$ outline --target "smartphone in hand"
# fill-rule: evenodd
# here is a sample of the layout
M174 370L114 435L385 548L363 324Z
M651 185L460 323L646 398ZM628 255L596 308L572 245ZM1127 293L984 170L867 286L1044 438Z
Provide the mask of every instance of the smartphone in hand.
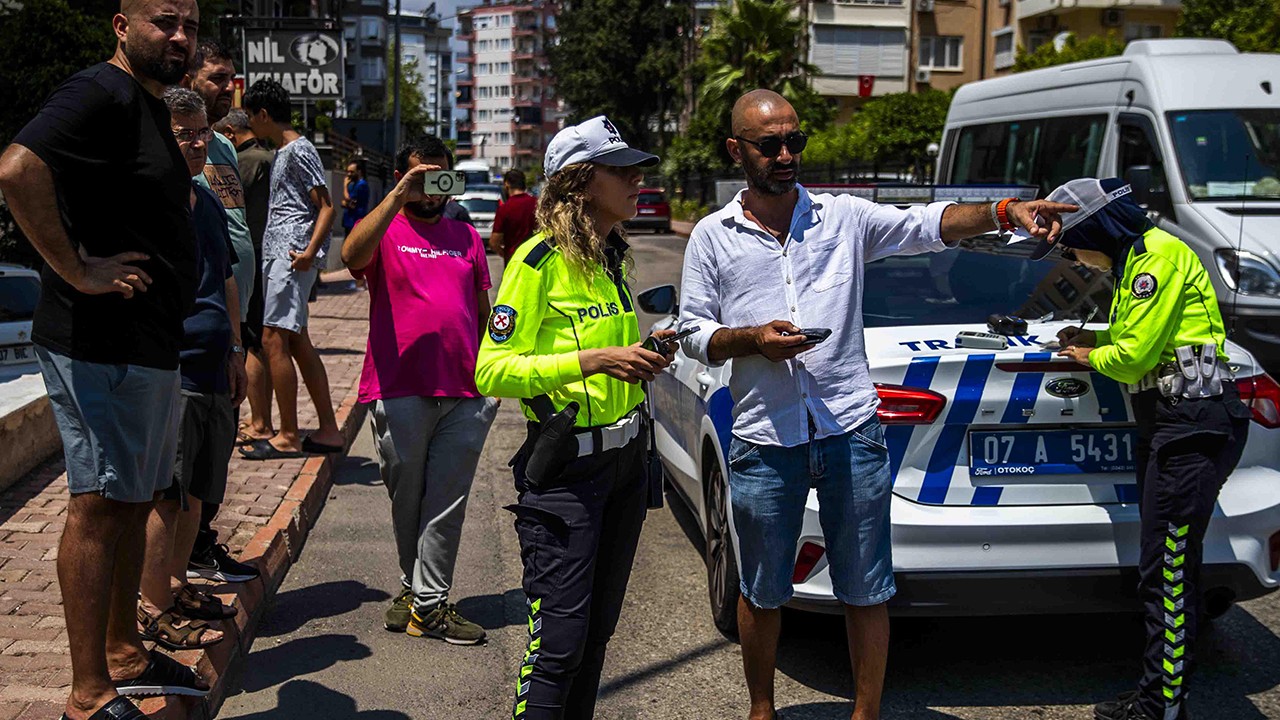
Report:
M810 347L824 342L832 333L832 329L822 328L808 328L800 331L806 338L805 342L801 343L798 347Z
M681 331L670 337L659 339L652 334L645 339L640 347L663 355L672 354L675 350L674 344L682 339L691 335L699 331L701 327L695 326Z

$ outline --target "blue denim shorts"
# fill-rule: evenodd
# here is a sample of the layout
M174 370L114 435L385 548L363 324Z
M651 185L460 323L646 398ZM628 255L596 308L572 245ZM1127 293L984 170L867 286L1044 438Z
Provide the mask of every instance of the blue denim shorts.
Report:
M125 364L102 364L73 359L37 345L36 351L52 410L62 439L69 489L72 494L95 493L112 500L134 503L148 502L173 483L179 419L180 372Z
M853 431L792 447L758 445L733 437L729 453L730 499L739 552L741 592L754 607L775 609L792 597L792 578L809 490L815 487L834 596L847 605L868 606L884 603L895 594L891 552L889 459L882 428L874 417Z

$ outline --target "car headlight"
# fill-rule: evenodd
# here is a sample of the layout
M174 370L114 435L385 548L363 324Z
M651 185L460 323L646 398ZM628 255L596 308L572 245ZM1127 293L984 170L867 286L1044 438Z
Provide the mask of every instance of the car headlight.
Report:
M1238 252L1231 249L1223 249L1215 252L1215 258L1224 281L1228 288L1245 295L1280 296L1280 273L1269 263L1263 259L1244 251Z

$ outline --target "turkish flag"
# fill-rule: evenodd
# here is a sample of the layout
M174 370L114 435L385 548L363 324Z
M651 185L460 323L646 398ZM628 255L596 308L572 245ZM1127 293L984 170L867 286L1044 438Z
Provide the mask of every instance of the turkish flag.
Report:
M858 93L860 97L871 97L875 80L875 75L859 75L859 88Z

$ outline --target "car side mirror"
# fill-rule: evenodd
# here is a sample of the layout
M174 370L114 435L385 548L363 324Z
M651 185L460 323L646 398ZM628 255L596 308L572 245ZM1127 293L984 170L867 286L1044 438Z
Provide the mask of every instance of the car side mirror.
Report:
M637 297L638 305L647 313L659 315L675 315L678 311L678 299L677 288L673 285L669 284L651 288L640 293Z
M1174 211L1167 187L1161 186L1157 187L1153 185L1157 173L1150 165L1136 165L1128 168L1124 174L1125 181L1131 186L1134 198L1141 207L1172 218Z

